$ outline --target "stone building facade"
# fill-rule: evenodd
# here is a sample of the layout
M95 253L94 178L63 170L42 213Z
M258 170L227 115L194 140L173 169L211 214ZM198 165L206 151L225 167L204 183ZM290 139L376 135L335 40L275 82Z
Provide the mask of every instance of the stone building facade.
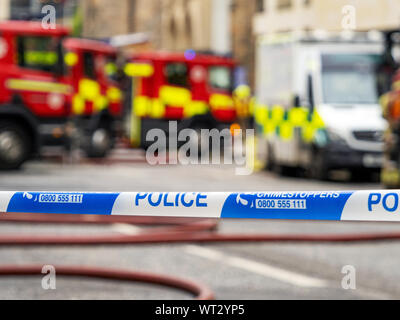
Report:
M253 23L255 34L271 34L279 32L296 31L322 30L331 31L340 31L350 26L348 18L354 17L354 30L360 31L379 30L390 30L400 28L400 1L396 0L292 0L258 0L259 6L263 9L255 15Z

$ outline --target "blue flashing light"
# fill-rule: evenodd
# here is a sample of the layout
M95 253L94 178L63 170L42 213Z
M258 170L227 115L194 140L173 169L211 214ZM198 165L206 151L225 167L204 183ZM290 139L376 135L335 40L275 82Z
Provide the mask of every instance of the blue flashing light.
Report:
M187 60L192 60L196 57L196 53L193 49L189 49L185 51L184 55Z

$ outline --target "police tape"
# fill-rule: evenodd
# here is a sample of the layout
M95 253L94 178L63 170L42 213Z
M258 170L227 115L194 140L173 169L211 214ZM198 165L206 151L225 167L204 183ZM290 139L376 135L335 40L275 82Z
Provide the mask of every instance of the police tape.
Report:
M247 192L243 193L213 192L132 192L110 193L75 192L0 192L0 212L9 213L85 214L104 215L180 217L213 218L270 219L321 220L383 221L400 221L400 211L399 204L400 190L370 191L336 191L324 192L320 191L308 192L299 191L291 192Z

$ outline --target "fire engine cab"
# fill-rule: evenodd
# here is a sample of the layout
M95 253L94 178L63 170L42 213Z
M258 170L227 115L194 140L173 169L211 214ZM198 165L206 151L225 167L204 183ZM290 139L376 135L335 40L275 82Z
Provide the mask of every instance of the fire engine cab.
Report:
M69 113L68 98L72 89L66 80L63 70L62 51L62 39L68 35L68 30L61 27L46 30L42 28L40 23L8 21L0 24L0 169L7 169L17 168L34 153L38 151L42 139L41 134L45 137L47 133L52 132L58 137L60 132L56 129Z
M69 38L62 43L65 50L65 63L69 68L69 75L73 93L71 99L71 118L75 126L79 131L78 136L79 144L89 157L104 157L111 148L113 143L122 111L121 104L121 92L116 77L117 68L116 64L117 54L116 50L111 46L101 42L87 39Z
M131 139L133 145L147 147L146 134L150 129L158 128L168 133L168 120L176 120L178 124L178 131L187 128L199 129L228 128L240 118L247 116L247 111L239 110L234 100L233 93L233 81L235 62L231 59L217 56L197 54L191 50L183 53L151 52L136 54L125 67L125 73L132 78Z
M14 21L0 22L0 169L16 169L26 160L39 151L41 145L66 145L69 139L66 128L67 123L77 115L86 120L84 127L77 127L82 134L89 133L85 146L89 155L100 156L104 155L109 135L110 120L119 110L120 93L114 81L104 75L110 67L108 59L115 56L115 52L99 43L80 40L66 39L69 33L68 29L58 26L54 29L44 29L40 22ZM104 66L104 72L99 70Z

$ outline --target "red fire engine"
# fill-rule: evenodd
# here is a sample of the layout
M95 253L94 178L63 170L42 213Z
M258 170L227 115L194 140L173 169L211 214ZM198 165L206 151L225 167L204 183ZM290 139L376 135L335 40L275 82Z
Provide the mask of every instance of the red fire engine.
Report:
M178 131L188 127L196 129L228 128L237 121L248 116L248 105L243 108L235 101L233 93L233 81L235 62L228 58L209 55L203 55L191 51L184 53L151 52L139 54L133 57L125 68L125 73L133 77L132 104L131 141L133 145L148 146L145 140L146 134L150 129L159 128L168 133L168 120L176 120L178 124Z
M70 79L73 90L71 101L73 118L72 118L76 128L80 129L79 136L81 139L80 143L82 147L90 157L104 157L111 148L113 143L115 134L117 130L116 126L120 118L122 109L121 106L122 97L116 77L117 68L116 65L117 53L115 49L104 43L96 41L84 39L69 38L62 43L66 51L65 56L65 62L70 68Z
M40 22L7 21L0 24L0 169L18 168L24 161L39 151L40 146L44 144L66 144L68 139L65 128L72 114L78 115L81 120L86 120L84 124L80 123L80 136L87 136L85 145L89 155L100 156L104 155L108 137L109 121L118 113L120 94L115 82L104 75L110 67L108 59L115 57L115 52L107 46L96 42L86 42L71 39L65 40L69 33L68 29L58 26L54 29L44 29ZM100 71L100 66L104 66L104 72Z

